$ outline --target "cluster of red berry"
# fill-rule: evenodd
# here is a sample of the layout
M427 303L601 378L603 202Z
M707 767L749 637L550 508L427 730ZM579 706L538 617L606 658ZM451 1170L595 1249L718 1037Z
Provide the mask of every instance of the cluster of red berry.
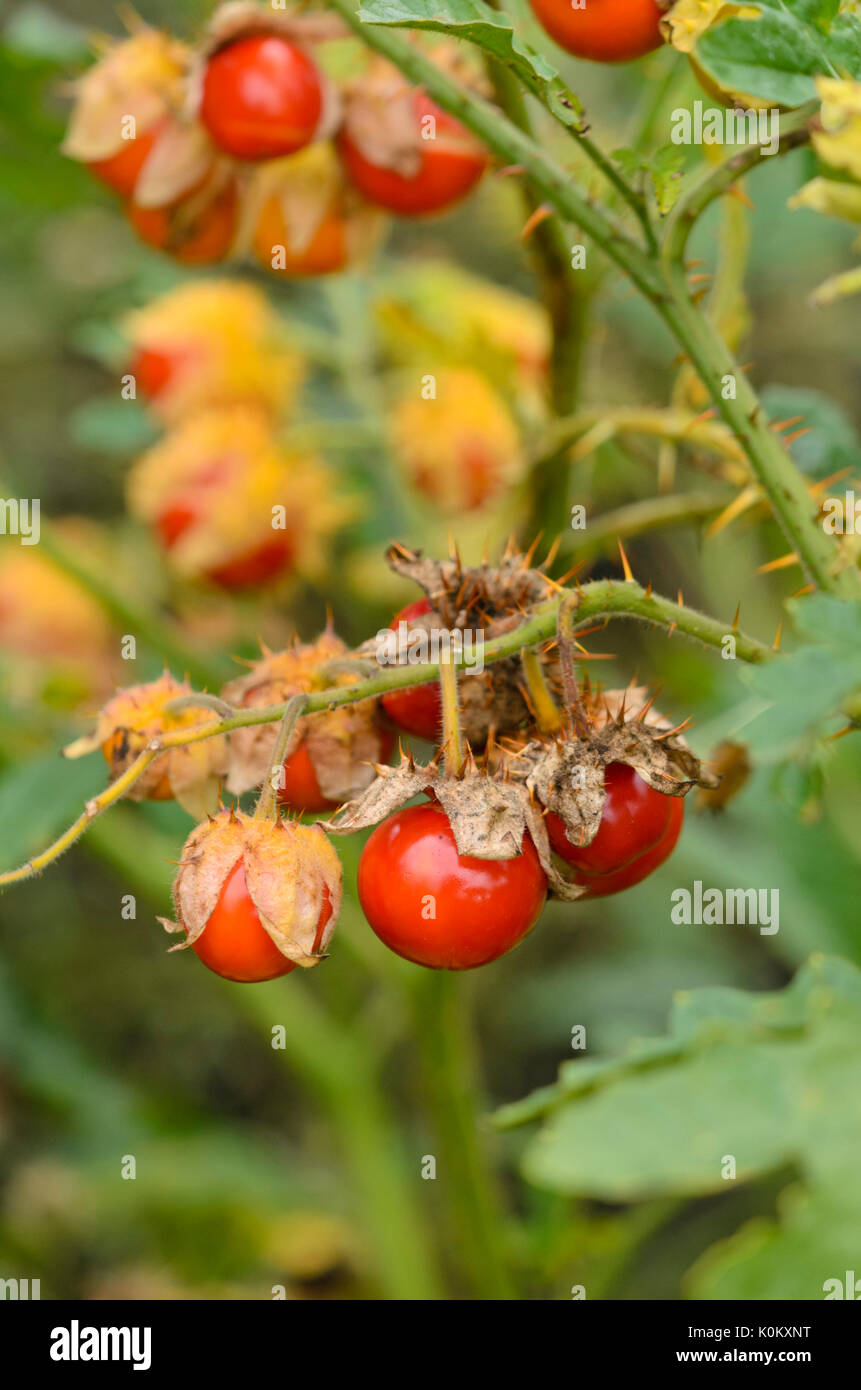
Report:
M344 83L329 78L319 53L326 41L341 34L339 21L327 16L267 12L256 5L227 4L216 13L201 44L195 50L148 26L111 47L80 81L65 148L123 198L130 221L143 241L187 264L207 264L250 252L267 268L290 275L318 275L340 270L376 244L383 210L408 217L442 212L473 190L487 167L487 152L464 127L381 59L365 64L361 76ZM443 67L458 62L443 45L436 56Z
M576 686L569 648L560 631L558 649L537 650L532 665L508 655L486 669L415 686L302 714L309 696L356 683L356 666L374 650L373 641L351 653L330 629L316 643L264 655L214 702L167 677L121 693L103 709L96 732L75 750L100 747L116 779L156 741L162 748L130 789L136 799L175 797L200 821L183 850L174 891L177 922L169 924L217 974L243 981L267 979L319 963L338 917L342 871L329 837L375 826L360 857L358 895L373 931L397 954L426 967L459 970L487 964L516 946L536 923L549 893L566 900L607 896L638 884L670 856L682 827L684 794L711 781L684 742L639 692L596 691ZM511 630L525 608L551 593L550 580L510 552L497 567L464 568L457 559L439 563L393 546L390 565L425 586L428 596L398 613L391 627L415 623L429 637L452 632L452 622L471 623L483 642ZM421 736L440 750L426 766L408 755L389 768L395 728ZM263 785L256 815L220 808L221 788L236 796ZM229 732L183 742L185 731L226 715L236 720ZM297 814L337 809L325 827L281 820L281 808ZM274 714L286 707L293 715L277 732ZM565 697L561 711L553 698L561 678ZM643 706L628 716L626 702ZM261 723L244 722L259 710Z

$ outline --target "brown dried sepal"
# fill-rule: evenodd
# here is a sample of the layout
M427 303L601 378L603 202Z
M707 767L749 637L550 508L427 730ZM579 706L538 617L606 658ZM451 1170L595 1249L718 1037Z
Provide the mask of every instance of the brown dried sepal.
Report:
M377 55L345 89L343 127L351 142L367 160L376 166L392 170L406 178L414 178L419 171L426 145L415 109L415 89L398 69ZM465 129L461 132L447 130L438 134L433 141L434 150L441 153L466 154L484 153L483 148L472 134ZM449 72L455 62L445 44L433 53L435 62Z
M485 642L515 629L528 618L531 606L551 598L558 588L538 569L530 567L525 556L513 550L507 551L498 565L464 566L457 557L439 562L401 545L392 545L385 555L391 570L417 584L425 592L434 608L429 613L410 619L409 629L462 631L483 630ZM533 714L524 696L524 679L519 656L492 663L480 676L462 668L457 686L462 734L473 749L482 749L494 735L505 735L534 724ZM541 655L542 664L550 685L560 689L558 658ZM359 649L362 654L375 655L377 642L374 638Z
M131 37L110 45L99 59L73 86L75 102L62 147L63 153L73 159L87 163L108 159L122 150L124 124L129 116L134 117L137 134L141 136L167 117L179 115L185 99L186 81L191 55L187 46L168 35L146 25Z
M298 720L287 751L288 759L304 741L321 791L327 800L339 804L359 795L375 778L374 766L384 758L378 701L365 700ZM331 631L325 631L315 643L295 646L276 654L264 649L263 658L245 675L230 683L223 691L223 699L237 708L256 708L285 703L294 695L356 682L356 675L346 672L328 676L318 674L326 663L348 656L349 648ZM271 774L272 751L277 735L277 725L273 723L237 729L231 735L227 789L237 795L259 785Z
M64 750L66 756L74 758L101 748L109 767L110 781L116 780L158 736L217 721L218 713L204 706L191 706L174 713L165 707L173 701L194 694L188 682L179 682L166 672L155 681L119 691L100 711L95 733L75 741ZM170 748L159 754L129 789L127 795L132 801L176 799L188 813L198 819L218 809L221 782L227 771L227 742L224 736L217 736Z
M305 968L316 966L324 956L339 914L342 895L342 872L337 854L322 829L288 822L256 820L240 811L223 809L214 817L196 827L186 841L172 891L177 920L158 919L170 933L185 932L185 940L171 950L182 950L193 944L203 932L217 904L225 883L240 857L243 861L247 890L264 928L284 957ZM332 911L323 932L318 953L313 950L327 891Z
M479 771L471 757L461 777L446 777L435 764L420 766L408 757L397 768L382 768L364 796L342 807L325 827L331 833L348 834L377 824L420 794L432 795L449 819L459 855L486 860L505 860L520 856L525 833L531 836L550 887L556 896L573 902L585 891L567 881L554 866L543 814L524 783Z
M679 733L663 717L646 708L634 719L625 718L626 703L646 693L636 688L605 692L599 701L585 701L590 721L590 737L530 744L520 752L515 765L517 773L544 808L559 815L573 844L588 846L598 833L606 797L604 782L605 768L612 763L628 764L654 790L665 795L684 797L694 786L713 787L719 779L701 764Z
M741 743L725 740L718 744L712 753L709 765L716 777L716 785L701 788L696 799L698 809L718 813L723 812L730 801L738 795L749 780L753 770L747 747Z

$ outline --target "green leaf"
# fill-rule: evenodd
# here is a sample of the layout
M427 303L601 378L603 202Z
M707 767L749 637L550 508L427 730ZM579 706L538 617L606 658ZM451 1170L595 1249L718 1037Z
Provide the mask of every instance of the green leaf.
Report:
M562 81L554 67L542 56L522 41L515 32L509 19L480 0L364 0L358 12L360 20L369 24L437 32L469 41L512 70L529 90L547 104L557 118L571 126L578 126L582 107Z
M843 408L819 390L775 384L766 387L761 395L763 407L771 418L781 421L801 416L798 428L810 431L791 443L790 452L798 467L812 478L827 478L845 468L861 469L861 440L853 422Z
M816 96L815 75L861 77L861 25L855 17L846 13L836 18L835 0L758 0L759 18L753 19L730 18L709 28L696 44L695 59L707 75L727 92L751 95L779 106L795 107Z
M762 703L751 719L750 708L735 729L761 761L775 761L804 753L826 731L822 726L827 720L837 715L844 701L861 688L861 607L828 595L818 594L789 602L787 606L799 634L808 644L775 662L740 671L740 678Z
M669 213L677 200L682 186L682 167L685 161L685 154L677 146L667 145L658 150L650 157L644 157L628 148L623 148L613 152L613 157L619 165L623 173L629 180L642 172L647 174L651 182L659 213L664 216Z
M727 1159L733 1157L737 1182L795 1167L801 1183L784 1194L778 1219L746 1228L727 1245L715 1247L691 1275L696 1297L822 1298L824 1281L844 1273L843 1255L861 1237L861 1198L856 1179L858 1147L861 1142L861 970L837 958L814 956L784 991L757 995L726 989L707 989L677 996L667 1040L636 1044L628 1055L614 1061L564 1063L555 1087L543 1088L534 1109L546 1122L524 1152L523 1173L535 1185L566 1195L613 1201L637 1201L665 1195L702 1195L728 1191ZM498 1121L509 1124L523 1118L503 1112Z

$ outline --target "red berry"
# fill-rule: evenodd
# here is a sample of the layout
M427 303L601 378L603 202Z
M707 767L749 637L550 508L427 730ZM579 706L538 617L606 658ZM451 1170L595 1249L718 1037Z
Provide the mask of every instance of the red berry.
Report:
M213 972L234 982L258 982L273 979L291 973L297 967L278 948L263 926L247 889L243 858L241 856L224 882L215 907L203 931L192 944L195 954ZM332 909L328 891L324 889L324 905L320 913L314 951L319 951L323 930L331 917Z
M570 0L529 0L535 15L548 34L566 51L578 57L608 63L624 62L638 58L659 47L663 41L659 25L665 10L654 0L588 0L583 8L573 9Z
M152 150L156 137L163 128L164 122L158 122L155 126L132 139L124 140L121 149L115 154L105 159L89 162L88 167L94 176L122 197L127 198L132 196L143 166Z
M340 136L339 147L347 171L353 183L368 200L400 215L411 216L440 212L463 199L479 181L487 166L487 155L458 121L440 108L421 91L416 91L413 100L415 119L420 126L431 116L435 123L435 137L420 140L420 157L417 171L409 176L370 161L344 130Z
M431 682L412 688L393 691L383 695L381 702L388 717L401 729L431 742L437 742L441 734L442 722L442 711L440 691L438 682ZM390 625L390 630L397 631L401 621L408 623L433 610L429 598L423 598L407 606L397 614Z
M263 160L292 154L311 142L323 112L323 87L317 68L304 51L281 36L271 35L241 38L216 51L208 61L204 78L200 117L217 146L230 155L243 160Z
M263 205L254 235L254 249L261 263L268 268L273 268L273 251L277 246L279 258L278 272L295 277L327 275L344 269L350 258L347 221L336 206L326 212L307 245L298 250L292 248L282 205L274 196Z
M153 400L166 388L175 374L178 364L178 354L141 348L134 353L128 370L135 379L136 385L144 397Z
M279 576L291 567L295 554L294 538L286 532L280 530L271 538L246 553L208 570L207 577L213 582L228 590L235 590L262 585Z
M525 835L520 857L498 861L459 856L450 824L442 808L428 803L402 809L377 826L366 843L358 869L358 892L365 915L378 937L398 955L429 968L460 970L474 968L497 959L518 944L536 923L546 899L547 882L532 841Z
M578 847L568 836L561 818L552 811L546 817L547 830L554 850L574 868L574 880L586 888L588 897L609 896L643 881L669 857L680 835L684 813L683 799L654 791L628 764L612 763L605 770L606 799L598 833L589 845Z
M262 585L279 576L292 565L295 555L295 539L285 531L279 531L260 544L245 552L207 570L204 577L228 590L237 590ZM165 550L170 551L193 525L204 518L203 512L193 499L178 500L159 514L155 521L156 534ZM203 490L210 481L202 474L198 480Z
M340 803L325 796L320 787L313 761L305 741L285 760L283 767L283 780L277 796L281 804L299 812L317 813L336 808ZM387 764L392 752L394 739L388 730L379 729L379 761Z
M231 251L237 228L239 205L236 184L230 183L190 218L183 200L166 207L146 208L130 203L127 210L130 221L141 240L155 249L165 252L183 264L206 265L223 260Z

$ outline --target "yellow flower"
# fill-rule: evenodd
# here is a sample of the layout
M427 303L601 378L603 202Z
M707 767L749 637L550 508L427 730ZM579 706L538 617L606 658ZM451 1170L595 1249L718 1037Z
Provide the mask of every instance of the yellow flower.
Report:
M828 78L818 77L817 87L821 102L822 131L814 131L812 141L815 151L826 164L849 174L852 178L861 181L861 83Z
M666 40L679 51L690 54L694 49L699 38L717 21L733 17L756 19L760 13L756 7L726 3L726 0L676 0L661 22L661 29Z
M305 363L300 354L290 347L287 333L261 291L251 285L229 280L210 280L182 285L127 317L124 327L135 354L130 367L141 392L147 396L155 413L168 424L213 405L252 404L277 414L291 409L304 375Z
M112 686L119 653L113 641L112 627L98 601L35 548L5 542L0 553L0 651L4 657L3 692L15 701L44 697L68 707L102 696ZM77 521L62 526L70 541L77 539L88 545L94 543L90 527Z

